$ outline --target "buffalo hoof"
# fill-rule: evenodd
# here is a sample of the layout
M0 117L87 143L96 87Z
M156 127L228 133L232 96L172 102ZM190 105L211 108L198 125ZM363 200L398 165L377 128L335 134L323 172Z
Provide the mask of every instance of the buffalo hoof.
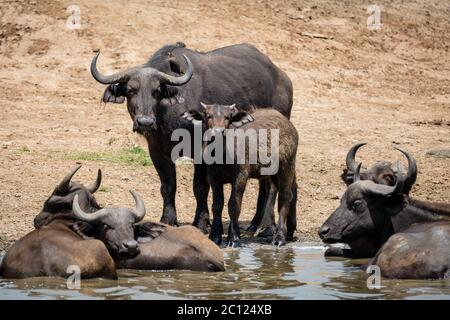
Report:
M220 246L222 242L222 236L220 235L212 235L212 233L209 237L216 245Z
M292 242L298 240L298 238L293 236L294 235L287 235L286 237L286 241L288 242Z
M240 240L235 240L237 239L231 241L231 240L228 241L227 246L231 248L236 248L241 247L241 243Z
M199 218L194 221L193 225L199 229L205 234L209 234L211 230L211 225L208 214L206 213L204 213L200 215Z
M255 237L262 237L262 238L266 237L270 237L274 235L274 228L270 226L265 226L267 227L262 227L258 228L254 234Z
M281 234L277 233L274 238L272 242L272 246L273 245L280 247L286 245L286 241L285 237Z

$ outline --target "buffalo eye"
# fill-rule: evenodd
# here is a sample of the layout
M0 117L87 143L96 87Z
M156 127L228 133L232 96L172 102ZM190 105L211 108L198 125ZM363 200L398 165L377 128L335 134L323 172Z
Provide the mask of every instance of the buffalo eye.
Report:
M139 89L139 83L131 80L131 81L128 82L126 86L127 95L132 95L136 94Z
M111 229L111 227L109 225L105 224L104 223L102 227L104 231L107 231Z
M357 211L357 210L361 209L363 205L363 201L361 200L355 200L352 205L352 209Z
M136 90L135 89L131 87L127 87L127 88L126 92L127 96L131 96L136 94Z

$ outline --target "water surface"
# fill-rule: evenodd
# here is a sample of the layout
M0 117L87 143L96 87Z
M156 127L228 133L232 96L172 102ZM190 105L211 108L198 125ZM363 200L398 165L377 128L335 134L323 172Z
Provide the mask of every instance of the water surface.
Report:
M308 245L295 243L282 248L275 248L269 245L250 244L238 249L224 249L227 272L217 273L209 273L186 271L171 271L157 272L126 270L119 271L119 280L94 279L81 281L81 290L72 290L67 288L66 280L61 278L35 278L19 280L0 279L0 299L178 299L182 298L193 299L362 299L450 299L450 280L381 280L381 289L367 289L367 274L357 266L363 262L344 259L327 259L323 257L324 247L316 245Z

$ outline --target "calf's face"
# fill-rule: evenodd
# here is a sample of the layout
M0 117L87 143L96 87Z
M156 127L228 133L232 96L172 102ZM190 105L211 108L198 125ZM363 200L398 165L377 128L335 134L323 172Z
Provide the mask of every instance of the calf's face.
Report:
M145 212L144 202L138 193L130 191L136 203L136 209L122 208L105 208L92 213L86 213L80 208L78 195L75 196L73 202L73 210L75 217L90 224L93 228L93 233L95 237L103 242L114 257L133 257L139 254L140 250L134 231L134 225L143 219Z
M202 111L192 110L184 113L180 116L190 121L199 120L197 121L202 121L213 136L225 134L224 133L226 129L235 129L240 127L247 123L254 121L253 117L247 112L242 110L238 110L235 106L235 104L231 105L220 105L216 104L208 105L201 102Z

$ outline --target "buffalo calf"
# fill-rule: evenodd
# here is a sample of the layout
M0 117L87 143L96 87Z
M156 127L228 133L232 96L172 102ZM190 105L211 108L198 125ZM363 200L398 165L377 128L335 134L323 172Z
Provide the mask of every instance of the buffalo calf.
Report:
M227 245L235 247L240 245L240 232L238 220L241 212L242 199L249 177L265 181L269 191L264 205L263 216L267 217L273 210L276 196L278 192L278 207L279 219L273 239L273 244L280 246L286 244L286 238L292 238L296 227L296 212L297 188L295 170L295 163L298 140L298 134L292 123L279 112L273 109L256 109L249 112L237 109L234 105L207 105L202 103L202 112L194 110L183 113L182 117L190 121L201 120L213 139L221 139L223 154L218 156L219 163L215 162L207 167L208 181L211 185L213 193L213 223L210 237L219 245L221 241L223 232L222 219L222 213L224 202L223 185L231 182L231 194L228 204L230 220ZM272 160L276 159L278 167L273 171L267 169L274 164L262 160L261 154L265 154ZM273 130L277 130L278 140L273 135Z

